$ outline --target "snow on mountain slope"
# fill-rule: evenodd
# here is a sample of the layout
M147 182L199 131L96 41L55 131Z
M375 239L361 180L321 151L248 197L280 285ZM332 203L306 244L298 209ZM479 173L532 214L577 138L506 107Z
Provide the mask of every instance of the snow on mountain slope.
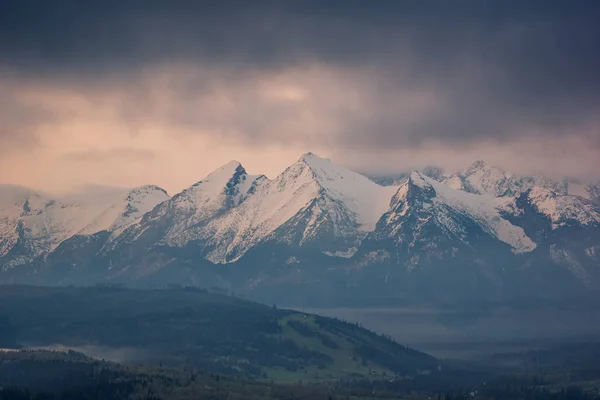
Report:
M483 161L476 161L464 171L446 178L443 182L455 189L464 190L471 193L491 195L497 197L502 196L513 195L519 191L520 184L518 180L512 175L499 168L491 166Z
M408 182L399 189L392 202L396 204L396 212L387 214L385 224L392 226L401 226L403 217L410 211L411 205L409 194L411 184L428 194L421 205L433 219L450 234L464 241L468 241L468 228L464 220L475 222L485 233L511 246L514 253L522 253L532 251L537 245L526 235L522 228L515 226L502 217L501 213L507 200L491 196L474 194L452 188L425 176L418 172L413 172Z
M203 240L211 235L206 228L208 222L219 216L240 205L260 187L267 179L262 175L249 175L238 161L231 161L208 175L203 179L167 200L160 203L137 222L132 224L113 240L103 251L108 252L122 246L126 246L136 242L144 243L144 246L161 245L176 247L181 247L192 241Z
M211 215L217 210L230 207L235 207L244 200L258 182L265 177L261 175L248 175L240 163L236 161L233 161L223 166L210 174L204 179L174 197L173 203L176 208L193 210L196 212L196 216L201 218L204 213Z
M545 176L522 177L518 177L497 167L491 166L483 161L476 161L465 170L456 174L450 175L440 180L451 188L477 194L488 195L496 197L515 196L536 186L544 187L551 189L560 194L567 194L567 185L563 182L559 182Z
M455 190L458 190L470 192L472 191L465 184L465 183L462 178L458 175L453 175L446 177L441 181L449 187Z
M266 178L262 175L249 175L238 161L232 161L213 172L201 181L195 184L174 196L168 202L164 203L158 211L157 218L168 218L171 222L162 242L169 245L182 246L191 240L199 239L198 230L202 230L205 223L230 209L239 205L257 189Z
M121 197L116 203L112 204L93 219L91 223L77 233L83 235L90 235L102 231L110 231L113 237L118 235L124 230L142 217L146 213L152 210L158 204L170 198L164 189L154 185L146 185L131 190Z
M5 243L2 247L2 256L6 255L19 245L19 251L9 263L9 267L29 262L39 256L47 254L53 250L63 241L81 230L93 217L97 210L93 207L71 202L56 200L37 194L33 194L20 204L16 204L12 209L12 216L3 223L2 234Z
M29 197L35 194L34 190L12 185L0 185L0 258L7 253L16 245L19 236L18 233L19 217L22 211L22 206Z
M256 244L268 238L296 216L302 214L302 221L295 221L294 226L286 226L287 232L280 232L282 238L291 237L298 237L297 229L303 229L299 234L299 245L317 237L322 227L330 227L335 235L343 239L359 237L362 233L374 229L376 222L387 209L395 188L379 186L364 176L334 164L311 153L304 155L294 164L272 181L266 180L256 187L254 193L238 206L219 217L209 221L207 225L191 231L186 235L188 240L195 239L205 240L210 244L211 250L207 256L209 260L218 263L235 261Z
M521 192L528 190L535 187L540 187L552 190L559 195L568 195L568 180L564 179L560 181L550 178L544 175L536 175L531 177L521 177Z
M535 187L526 193L530 203L541 213L551 221L553 229L571 225L587 226L594 225L600 225L600 214L594 206L588 202L577 196L564 195L560 195L549 189L539 187Z
M231 161L210 174L204 179L185 190L174 198L174 203L178 209L194 209L199 213L206 212L211 213L220 208L227 206L232 207L237 205L244 200L257 180L263 175L248 175L240 163L236 161Z
M2 244L0 248L0 256L4 256L10 251L21 241L26 241L33 258L45 252L50 251L63 240L77 230L78 224L85 223L80 208L77 204L59 202L33 192L22 196L12 198L13 202L6 201L8 196L3 196L5 201L3 201L0 220L0 234L2 238Z
M359 229L363 231L372 231L381 215L388 209L390 200L397 187L383 187L375 184L364 176L334 164L329 160L321 158L309 152L300 159L309 166L314 175L314 178L333 200L343 203L346 208L355 214Z
M60 243L77 234L92 234L106 229L116 231L120 231L150 209L161 197L166 195L162 189L150 186L131 190L120 188L96 188L87 193L84 191L61 197L53 197L36 193L30 190L2 185L0 189L0 257L11 255L6 268L30 262L38 257L52 252Z

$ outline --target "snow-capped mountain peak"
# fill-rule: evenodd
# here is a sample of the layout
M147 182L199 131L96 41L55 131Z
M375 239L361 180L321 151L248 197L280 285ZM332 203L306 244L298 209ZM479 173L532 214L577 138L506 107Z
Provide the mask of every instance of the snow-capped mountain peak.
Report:
M307 152L300 156L300 157L297 162L305 162L310 165L311 161L313 161L317 162L322 161L330 161L328 162L332 161L326 158L322 157L321 157L316 154L312 152Z
M29 200L35 196L39 196L35 191L25 188L13 185L0 185L0 257L8 253L17 243L19 239L19 229L22 216L30 211Z
M123 195L115 202L107 207L100 213L84 228L78 232L81 235L89 235L103 231L110 231L112 237L116 236L128 227L139 220L143 215L150 211L158 204L169 199L170 197L165 190L155 185L145 185L130 190Z
M473 163L463 171L445 177L441 181L452 188L476 194L489 195L496 197L515 196L537 186L549 188L561 194L567 194L567 188L565 183L554 180L546 176L541 175L529 177L519 177L498 167L490 165L484 161L479 160Z
M237 260L251 248L264 241L273 240L288 242L297 240L300 245L311 243L326 234L330 241L337 243L335 250L350 250L366 232L374 229L377 221L387 209L395 188L379 186L364 176L335 164L312 153L306 153L272 181L263 176L249 176L239 163L233 162L225 165L163 204L141 223L149 225L134 228L141 234L152 226L168 226L162 242L170 246L183 246L192 241L206 251L205 257L215 263L231 262ZM169 222L155 223L156 218Z
M28 196L19 203L14 203L11 208L3 209L0 218L0 256L12 255L7 267L11 267L29 262L39 256L45 255L54 250L60 243L74 235L86 226L99 210L96 203L81 203L69 198L56 199L35 193Z
M476 161L461 174L466 190L473 193L482 194L488 194L497 197L510 195L514 195L518 190L519 185L516 178L511 174L497 167L488 165L485 161Z
M214 222L245 202L261 186L269 180L263 175L249 175L240 163L236 161L231 161L209 174L203 179L158 205L152 212L124 232L124 236L116 240L108 249L137 240L141 236L159 230L152 234L159 238L159 243L170 246L182 246L192 240L204 240L210 236L208 225Z
M240 257L249 249L264 240L280 240L286 242L295 238L302 245L316 240L326 231L330 233L329 239L337 243L345 243L352 248L364 232L374 229L376 222L387 209L395 188L379 186L362 175L337 165L312 153L307 153L273 180L262 182L248 199L221 217L214 220L206 227L210 234L203 233L201 237L206 237L215 242L214 248L208 256L211 261L220 263L234 261Z
M397 189L396 187L385 187L378 185L368 178L360 174L335 164L328 159L322 158L313 153L307 153L300 158L299 162L308 166L313 175L314 179L325 192L334 200L342 203L355 215L360 230L369 231L373 230L378 220L389 207L390 200Z
M217 209L235 207L244 200L252 191L256 182L264 179L264 175L248 175L242 164L236 161L231 161L214 171L198 182L173 197L175 207L182 209L195 209L202 213L214 213Z
M499 172L504 172L497 168L493 167L489 165L486 161L482 160L476 160L464 171L464 175L471 175L475 174L480 171L485 171L491 169L496 169L501 171Z
M547 217L552 224L553 229L560 227L572 225L581 226L586 226L593 225L600 226L600 213L596 207L588 201L579 196L565 195L561 195L549 189L541 187L535 187L525 193L530 202L539 212Z
M400 216L396 216L392 213L387 215L388 223L397 224L399 219L411 211L411 207L418 207L423 214L418 218L423 219L433 218L438 226L442 227L449 234L467 243L469 239L469 225L473 223L489 235L511 246L514 253L522 253L531 251L537 246L525 233L522 228L513 225L501 215L506 199L485 195L480 195L455 189L415 171L411 173L408 181L398 189L393 201L392 206Z

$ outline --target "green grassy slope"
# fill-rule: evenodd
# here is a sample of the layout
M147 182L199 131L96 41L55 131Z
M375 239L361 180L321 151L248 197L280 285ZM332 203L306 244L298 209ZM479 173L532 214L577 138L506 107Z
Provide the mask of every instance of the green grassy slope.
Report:
M415 375L421 370L434 370L438 362L432 357L400 345L355 325L332 319L286 310L281 310L228 296L189 289L155 290L134 290L107 288L57 288L22 286L0 286L0 347L22 346L29 347L60 345L76 348L94 348L94 357L102 357L103 349L112 354L121 351L125 356L125 361L176 366L189 366L225 374L282 381L309 380L323 380L351 376L372 376Z

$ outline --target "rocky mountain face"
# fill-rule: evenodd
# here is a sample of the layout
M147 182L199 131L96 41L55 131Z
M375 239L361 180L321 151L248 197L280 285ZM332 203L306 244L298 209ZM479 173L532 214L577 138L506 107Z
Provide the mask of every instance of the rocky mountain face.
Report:
M518 298L548 298L595 293L600 287L600 210L592 186L572 185L542 177L524 179L478 161L461 173L446 175L437 167L413 172L386 186L308 152L273 180L261 175L249 175L239 162L232 161L171 198L157 186L145 186L102 200L54 199L16 187L0 187L0 281L58 285L115 282L136 286L158 286L172 283L218 287L270 301L293 303L384 303L413 302L502 301Z

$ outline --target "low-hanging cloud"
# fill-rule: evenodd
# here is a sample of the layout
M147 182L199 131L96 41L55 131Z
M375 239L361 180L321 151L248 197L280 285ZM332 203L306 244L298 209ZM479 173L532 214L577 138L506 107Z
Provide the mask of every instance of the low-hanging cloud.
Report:
M39 145L40 127L74 119L97 120L100 128L88 131L96 136L110 129L116 150L137 144L136 137L158 127L185 142L187 136L201 135L209 143L234 144L251 149L272 145L324 150L354 167L368 164L373 171L384 167L356 155L386 153L378 162L389 164L396 153L407 157L397 162L399 169L417 161L409 154L432 152L439 162L451 164L462 153L492 155L514 149L516 169L552 164L558 155L564 158L570 174L591 176L600 158L600 47L600 5L592 1L561 2L425 1L255 1L206 2L116 1L89 2L65 1L59 3L7 1L0 5L0 83L10 82L16 96L0 95L0 103L7 106L0 116L0 139L4 150ZM23 97L21 88L45 88L43 95L54 92L78 98L76 106L62 106L39 94ZM523 143L536 148L522 152ZM115 131L129 138L117 140ZM75 154L85 154L85 149L77 148Z

